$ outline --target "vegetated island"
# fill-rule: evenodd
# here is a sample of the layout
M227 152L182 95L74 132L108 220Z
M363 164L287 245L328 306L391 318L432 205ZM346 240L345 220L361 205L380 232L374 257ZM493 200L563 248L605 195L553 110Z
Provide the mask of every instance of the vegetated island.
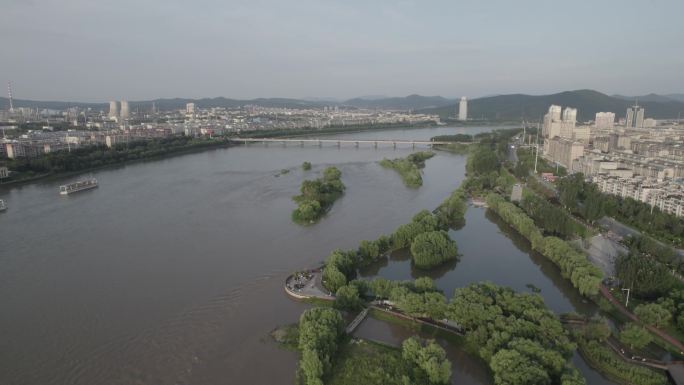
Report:
M406 186L416 188L422 186L423 181L421 175L420 170L425 167L425 161L436 155L432 152L424 151L413 153L404 158L388 159L386 158L380 161L380 165L386 168L390 168L396 170L401 176Z
M345 187L341 180L341 171L335 167L328 167L324 170L323 177L313 180L305 180L300 187L301 194L292 198L299 206L293 211L292 216L293 221L300 224L313 224L327 212L336 200L343 194Z

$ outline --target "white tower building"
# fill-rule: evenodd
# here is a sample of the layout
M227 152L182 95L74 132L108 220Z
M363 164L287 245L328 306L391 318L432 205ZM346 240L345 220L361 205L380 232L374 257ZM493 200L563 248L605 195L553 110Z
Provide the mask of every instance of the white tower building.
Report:
M559 136L566 138L573 138L573 132L575 128L576 122L577 113L577 109L568 107L563 110L563 120L561 124L561 128Z
M119 113L118 102L114 101L110 101L109 104L109 111L108 115L110 118L113 117L118 117Z
M186 114L194 114L195 112L195 103L187 103L186 106Z
M467 119L467 113L468 103L467 99L464 95L460 100L459 104L459 108L458 119L462 121L468 120Z
M128 119L130 115L129 105L127 101L123 100L119 103L121 104L121 108L120 115L121 119Z

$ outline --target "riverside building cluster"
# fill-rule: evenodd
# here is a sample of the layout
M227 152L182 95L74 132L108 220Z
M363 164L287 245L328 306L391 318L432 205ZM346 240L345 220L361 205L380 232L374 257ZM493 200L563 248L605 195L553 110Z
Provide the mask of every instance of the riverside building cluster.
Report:
M73 107L63 110L28 108L14 108L0 112L0 158L31 158L58 151L69 150L84 146L103 145L110 147L123 143L184 135L196 137L205 136L211 137L238 134L247 135L251 132L264 131L309 129L313 131L329 128L338 127L438 124L439 116L415 114L401 111L369 110L342 107L300 108L280 108L249 105L227 108L220 107L200 108L194 103L187 103L183 108L161 111L156 105L136 106L125 101L110 101L108 112L103 109Z
M684 128L679 121L661 121L645 118L645 111L643 107L635 106L628 108L624 118L616 122L614 112L600 112L596 114L594 122L577 125L577 109L552 105L544 117L542 134L543 138L543 155L547 160L562 166L572 173L581 172L597 185L602 192L619 196L624 198L628 197L648 204L665 212L684 217Z

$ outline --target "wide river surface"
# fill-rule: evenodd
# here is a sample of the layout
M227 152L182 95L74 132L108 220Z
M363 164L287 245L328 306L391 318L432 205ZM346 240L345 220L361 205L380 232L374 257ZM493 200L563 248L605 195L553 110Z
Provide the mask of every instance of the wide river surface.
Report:
M388 234L422 209L434 209L464 178L465 156L442 153L427 161L422 188L407 189L396 172L379 167L378 161L385 157L404 157L413 151L410 147L334 146L263 145L255 144L126 165L92 173L100 182L100 188L66 197L58 195L58 186L75 178L58 178L15 187L0 187L0 196L10 208L0 216L0 384L26 385L73 384L293 384L297 354L279 348L268 335L276 326L296 321L306 305L289 299L282 290L283 279L293 270L317 265L333 248L354 248L360 241ZM457 287L485 279L528 292L527 283L539 288L549 307L557 312L594 312L548 261L529 251L528 244L484 209L469 208L464 229L450 232L463 255L459 263L430 274L449 297ZM312 227L302 227L291 222L292 200L303 179L315 177L329 164L339 167L347 190L324 219ZM435 135L489 131L490 127L449 128L444 127L342 134L336 138L427 139ZM455 384L492 384L491 378L480 362L454 347L447 347L454 364ZM362 275L406 279L419 276L400 252L389 261L362 271ZM360 335L397 342L409 335L405 329L368 319L358 331ZM591 384L609 384L577 357L573 360ZM303 160L313 163L312 171L301 171Z

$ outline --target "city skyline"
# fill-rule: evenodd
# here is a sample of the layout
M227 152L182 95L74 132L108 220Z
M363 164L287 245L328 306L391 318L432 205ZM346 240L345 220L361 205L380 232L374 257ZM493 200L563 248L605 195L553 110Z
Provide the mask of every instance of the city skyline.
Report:
M660 1L656 7L645 3L625 5L615 0L596 4L581 0L561 8L546 2L467 4L403 2L399 3L379 2L361 6L355 2L299 2L287 5L272 1L219 3L205 0L190 7L178 2L152 2L142 5L125 0L109 5L74 0L66 2L10 2L3 7L0 41L8 54L0 74L2 84L12 81L16 99L81 101L136 100L176 97L196 98L221 96L240 99L269 97L345 99L365 95L442 95L453 99L467 94L470 98L507 93L546 94L564 90L592 88L609 94L640 95L652 92L663 94L684 92L684 81L677 71L684 66L684 55L676 50L677 35L670 32L684 6L678 1ZM641 53L634 56L634 47Z

